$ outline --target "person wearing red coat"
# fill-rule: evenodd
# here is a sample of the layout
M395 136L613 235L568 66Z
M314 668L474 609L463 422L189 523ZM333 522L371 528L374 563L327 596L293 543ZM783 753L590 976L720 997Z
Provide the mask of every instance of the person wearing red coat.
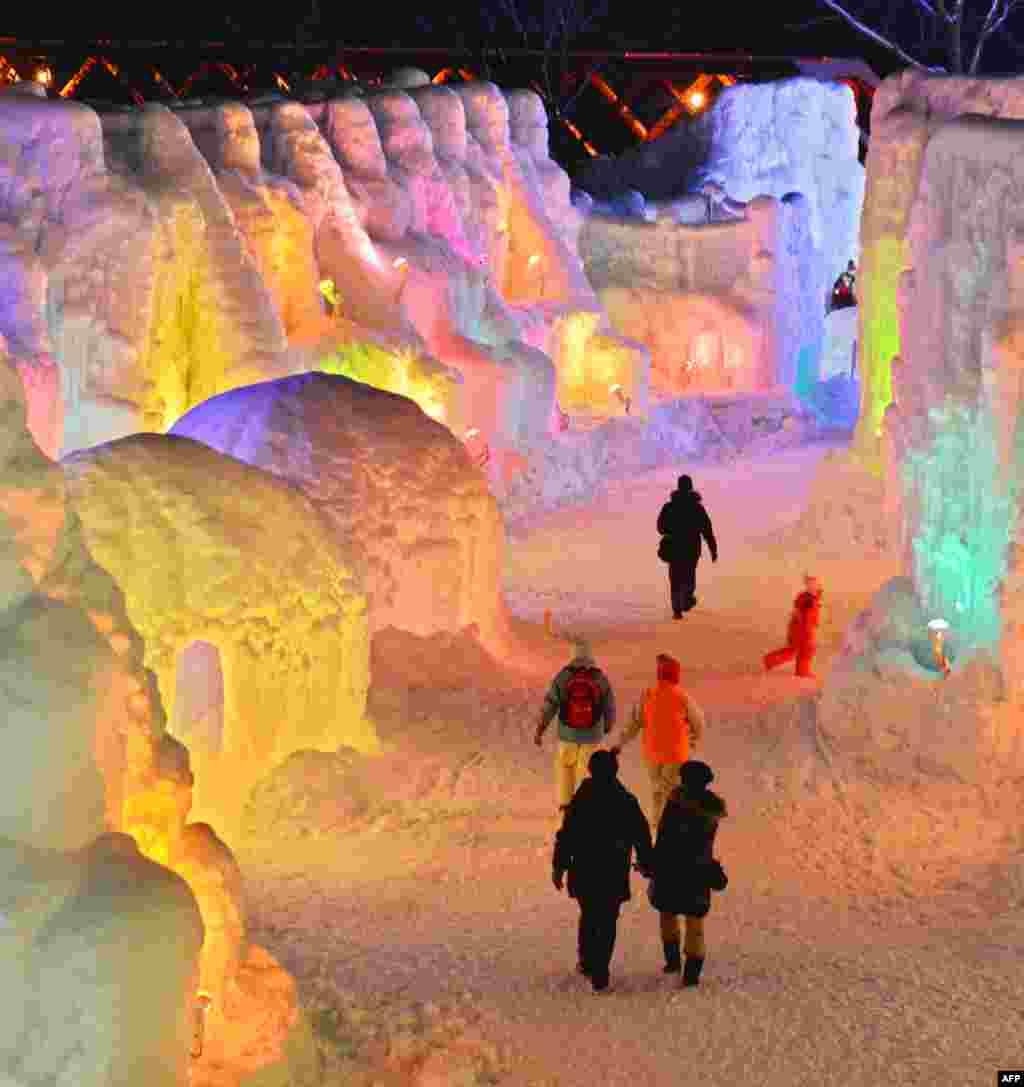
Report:
M789 623L786 646L765 655L763 662L766 672L795 658L795 674L800 677L814 678L811 666L817 646L817 630L820 620L823 589L815 576L807 575L805 579L805 589L795 598Z

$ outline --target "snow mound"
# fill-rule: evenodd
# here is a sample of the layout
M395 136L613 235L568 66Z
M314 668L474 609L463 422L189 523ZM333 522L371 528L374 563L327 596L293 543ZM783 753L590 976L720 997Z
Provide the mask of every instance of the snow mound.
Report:
M343 746L334 752L304 750L295 752L254 787L243 812L242 829L246 835L261 839L287 840L331 833L340 830L365 813L369 807L369 796L359 773L361 757L354 749Z
M999 779L1011 773L1023 747L1020 725L1004 696L1002 676L997 662L985 648L960 647L952 630L946 650L952 669L946 679L934 660L928 636L928 616L918 602L910 578L897 577L884 584L847 633L846 641L823 689L817 724L828 761L863 779L885 783L918 782L934 780L973 783Z
M797 522L776 534L771 541L771 549L789 553L810 553L822 558L849 558L864 555L878 556L888 554L893 540L893 528L886 509L884 482L861 465L845 450L832 450L825 455L815 473L806 505Z
M441 631L456 632L476 623L484 639L494 642L504 634L504 616L498 586L503 539L500 519L484 477L472 464L462 443L409 399L336 375L310 373L226 392L192 409L175 424L172 433L193 439L291 484L317 506L338 546L350 553L364 572L370 633L391 625L425 635Z

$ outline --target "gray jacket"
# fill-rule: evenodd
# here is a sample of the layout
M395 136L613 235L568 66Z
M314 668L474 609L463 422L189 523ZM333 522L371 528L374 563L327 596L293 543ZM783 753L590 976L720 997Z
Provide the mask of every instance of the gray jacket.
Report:
M598 669L598 685L602 693L601 701L597 708L594 728L587 730L570 728L559 720L558 736L561 741L590 744L597 744L612 730L616 719L616 708L613 690L602 670ZM539 731L543 732L565 704L567 696L567 685L574 669L582 667L598 668L591 656L576 656L554 678L543 703L539 723Z

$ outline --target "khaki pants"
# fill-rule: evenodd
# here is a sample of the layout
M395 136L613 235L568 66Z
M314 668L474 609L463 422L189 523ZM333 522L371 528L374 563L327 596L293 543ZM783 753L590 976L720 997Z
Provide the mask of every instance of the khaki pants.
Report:
M701 958L705 957L704 918L685 916L685 937L683 945L683 953L688 956ZM661 936L664 943L680 943L680 931L679 916L666 913L659 913Z
M557 790L559 807L564 807L569 804L579 783L587 773L587 767L591 754L599 748L600 744L581 744L559 740L555 756Z
M647 763L652 792L652 817L650 822L652 837L656 838L657 830L664 807L669 795L675 787L680 784L680 769L681 763L667 763L661 764Z

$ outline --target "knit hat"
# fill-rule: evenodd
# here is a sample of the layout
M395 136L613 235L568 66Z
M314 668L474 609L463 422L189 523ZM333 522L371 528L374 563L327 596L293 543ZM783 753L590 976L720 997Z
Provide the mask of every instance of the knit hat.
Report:
M617 777L619 770L619 761L617 755L612 750L600 749L592 754L588 762L588 768L591 776L598 780L609 781Z
M682 475L678 478L677 485L679 491L685 493L693 491L693 484L692 477L688 475Z
M694 791L703 791L714 779L714 773L706 763L698 760L690 760L680 765L680 779L683 786Z

